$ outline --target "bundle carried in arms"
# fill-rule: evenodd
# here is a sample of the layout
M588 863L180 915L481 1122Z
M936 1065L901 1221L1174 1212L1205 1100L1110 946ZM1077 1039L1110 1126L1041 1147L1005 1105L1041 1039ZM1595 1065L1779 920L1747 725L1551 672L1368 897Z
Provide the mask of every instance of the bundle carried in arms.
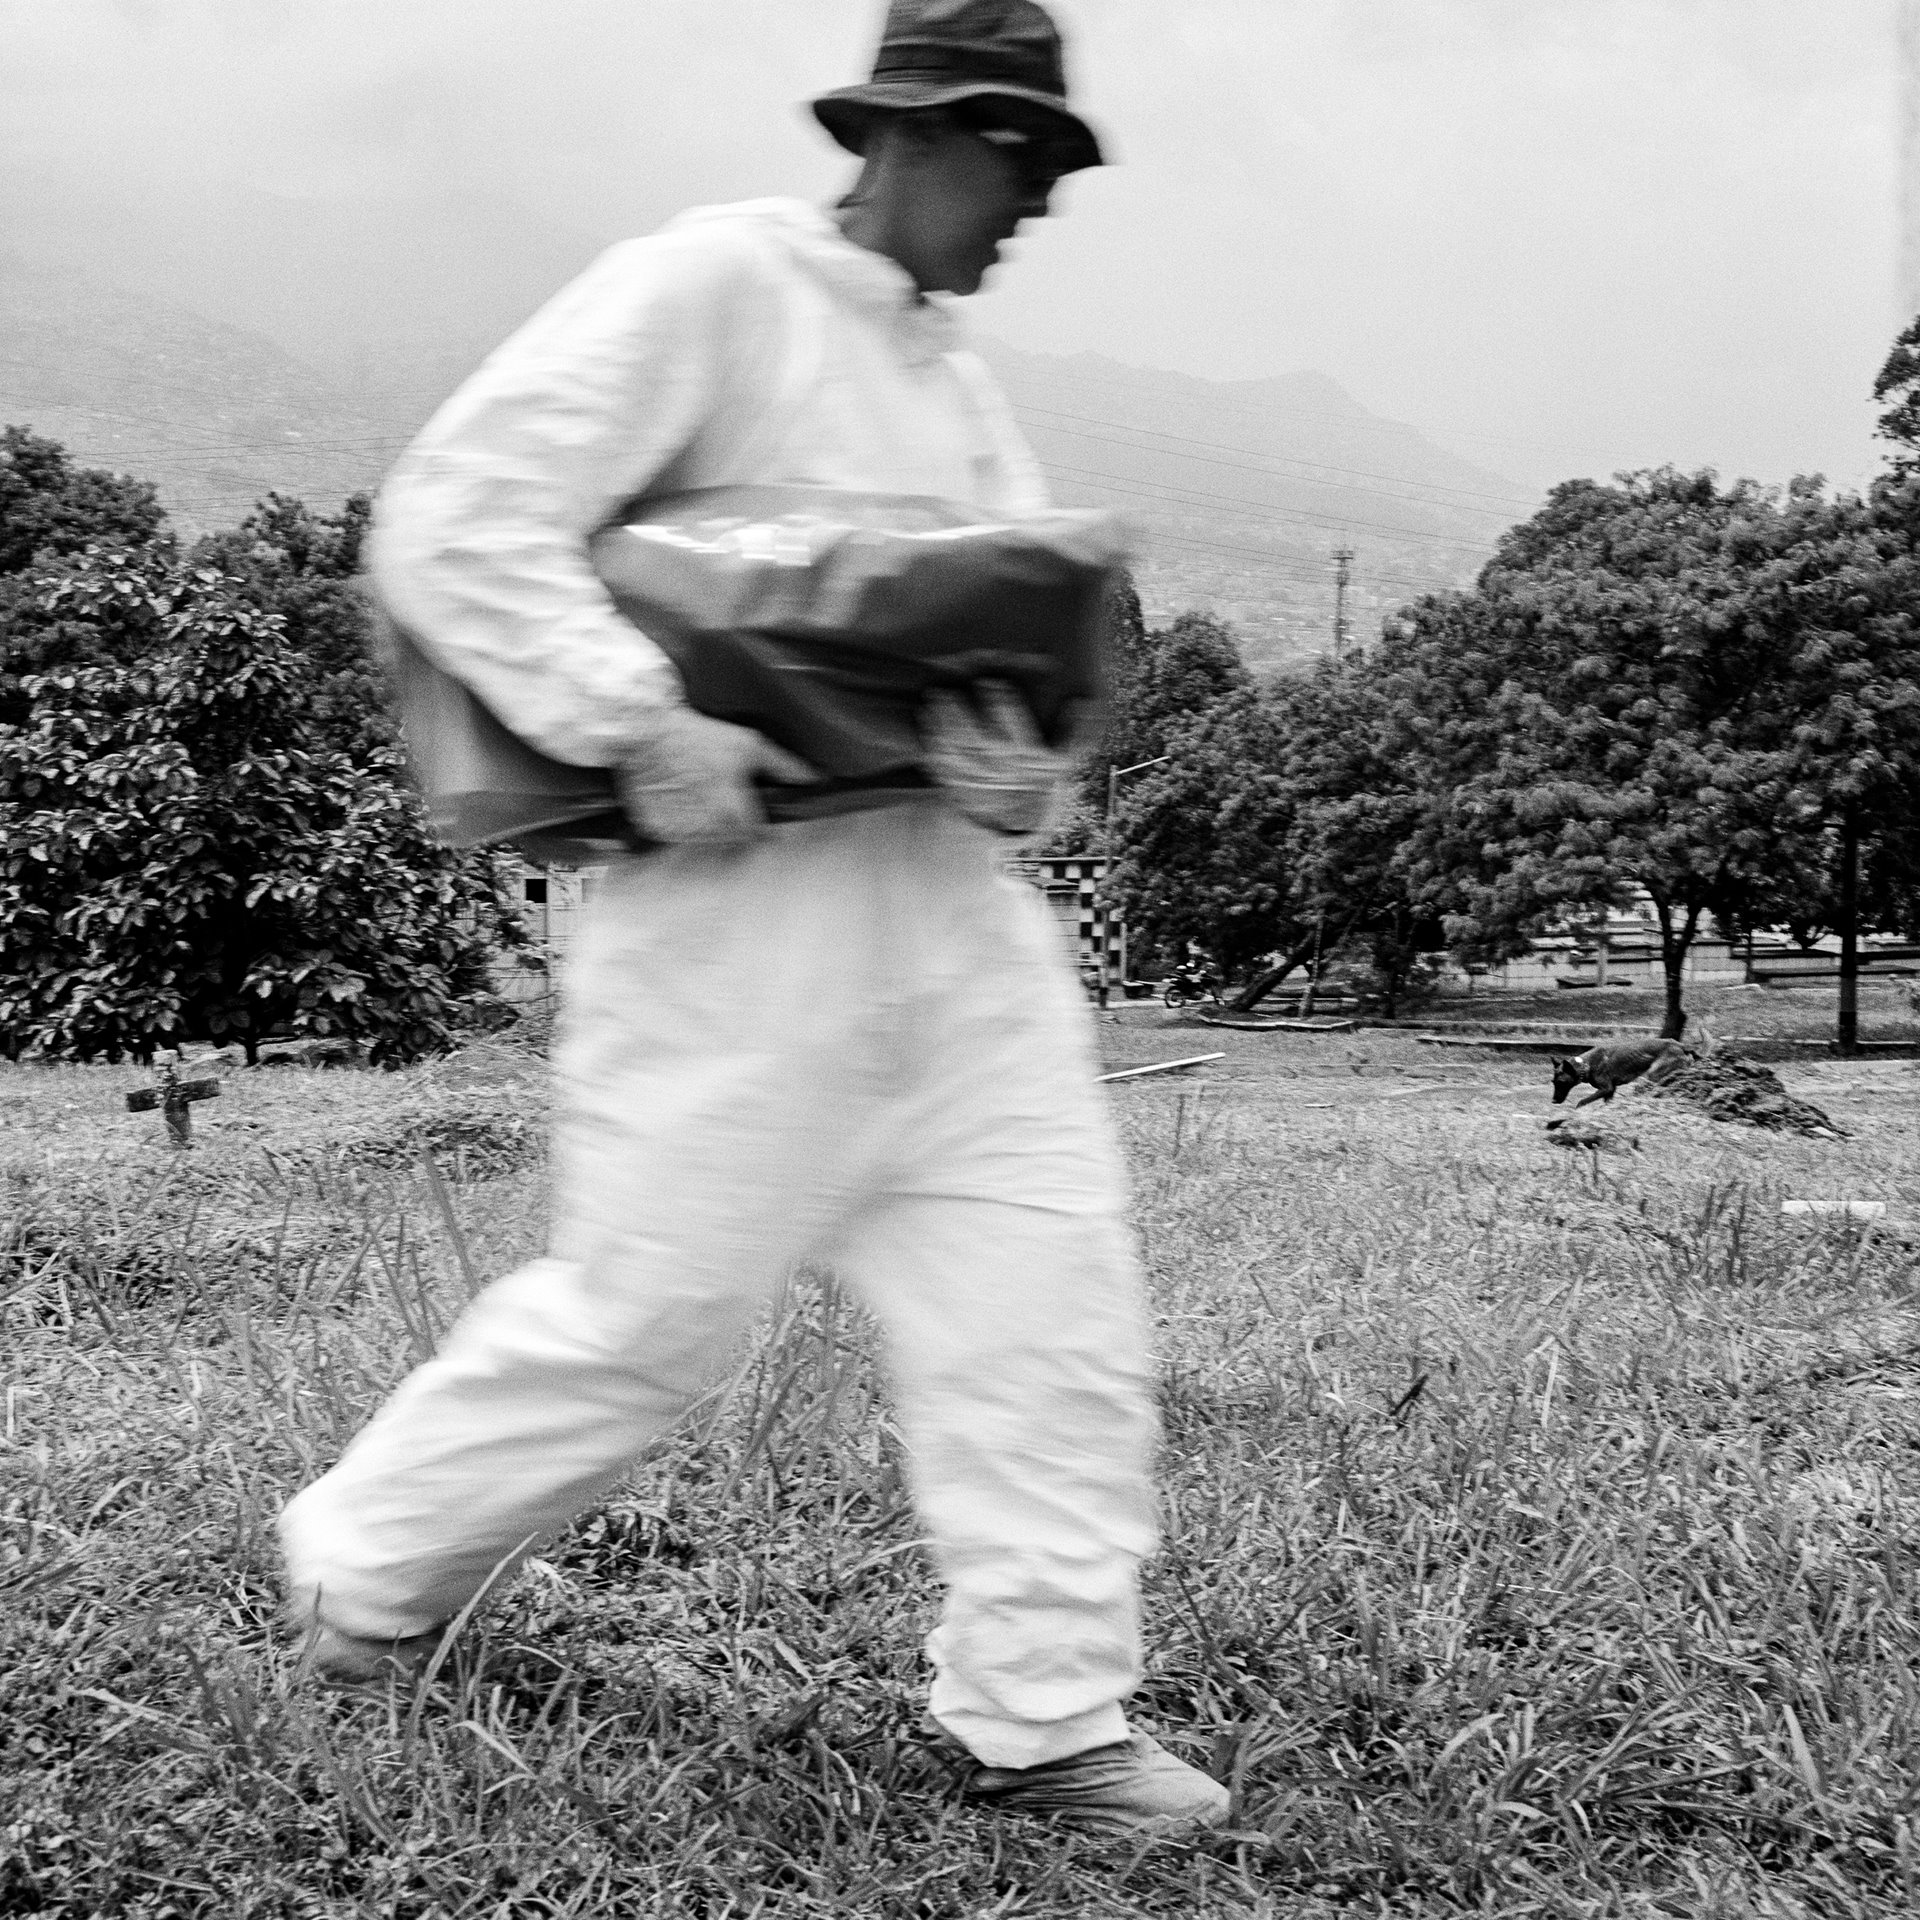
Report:
M1017 688L1049 743L1063 741L1076 711L1105 695L1103 609L1109 583L1126 556L1119 522L1104 512L1060 509L1016 520L982 521L978 509L934 498L786 486L737 486L642 501L590 541L590 559L618 607L671 658L697 711L758 730L820 771L818 783L762 788L768 818L782 822L899 803L925 794L919 715L928 692L996 680ZM430 644L388 623L389 643L410 761L439 837L454 846L513 839L550 857L593 857L636 841L607 769L567 765L545 757L433 658Z

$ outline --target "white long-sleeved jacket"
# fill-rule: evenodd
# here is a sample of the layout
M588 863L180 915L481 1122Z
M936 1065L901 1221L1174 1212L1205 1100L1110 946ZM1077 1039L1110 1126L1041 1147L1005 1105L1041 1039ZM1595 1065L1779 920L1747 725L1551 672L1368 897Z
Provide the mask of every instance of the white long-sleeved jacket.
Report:
M849 243L827 215L800 200L768 199L688 212L655 235L614 246L495 352L435 416L392 473L377 504L371 554L375 581L394 615L519 734L559 761L609 766L647 735L649 717L684 697L672 663L616 608L587 561L586 540L636 496L728 484L775 482L940 495L1015 516L1047 505L1040 472L986 366L958 344L952 314L922 296L893 260Z

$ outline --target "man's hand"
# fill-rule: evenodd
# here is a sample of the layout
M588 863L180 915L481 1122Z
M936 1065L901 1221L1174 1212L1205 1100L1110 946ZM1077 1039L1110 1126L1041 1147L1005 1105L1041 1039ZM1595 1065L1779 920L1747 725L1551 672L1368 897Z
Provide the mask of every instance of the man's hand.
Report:
M638 830L649 839L672 845L723 847L745 844L765 832L768 822L753 780L758 776L784 783L805 784L818 781L816 770L751 729L712 718L685 706L661 710L644 741L631 748L615 774L622 805Z
M1007 834L1028 835L1045 827L1056 791L1078 755L1080 731L1088 710L1083 706L1074 716L1065 749L1047 747L1023 698L1007 683L990 681L977 687L978 704L943 688L930 693L922 710L923 768L938 786L950 794L961 811L978 824Z

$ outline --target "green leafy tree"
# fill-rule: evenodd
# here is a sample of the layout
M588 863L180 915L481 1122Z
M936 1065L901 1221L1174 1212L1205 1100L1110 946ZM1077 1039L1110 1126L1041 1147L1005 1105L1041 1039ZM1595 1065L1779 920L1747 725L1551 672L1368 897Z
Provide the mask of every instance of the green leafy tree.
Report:
M133 661L157 642L158 610L142 606L142 587L157 575L153 556L137 549L108 546L73 555L48 554L31 568L0 581L0 724L23 725L33 709L25 684L35 674ZM65 582L94 582L109 578L117 583L121 612L111 623L90 616L91 592L64 592ZM167 560L162 554L156 566L163 571Z
M1920 470L1897 470L1869 497L1826 497L1815 481L1796 482L1770 529L1770 547L1750 566L1742 595L1745 621L1773 638L1777 677L1771 745L1790 816L1808 824L1798 838L1795 912L1837 930L1841 941L1838 1042L1848 1052L1858 1043L1859 936L1871 927L1912 927L1920 913L1920 560L1913 536Z
M18 574L38 557L74 554L91 545L110 543L139 547L163 535L165 516L152 485L104 470L76 466L63 445L17 425L0 429L0 575Z
M1133 619L1117 621L1112 715L1098 760L1118 766L1150 760L1167 751L1173 731L1232 692L1251 683L1231 627L1209 615L1191 611L1179 615L1165 628L1146 630L1140 622L1135 599ZM1097 762L1088 770L1104 801L1104 767Z
M1533 519L1507 536L1472 592L1430 597L1389 628L1370 666L1394 720L1386 746L1427 796L1398 859L1416 909L1447 914L1453 944L1469 960L1517 954L1547 924L1624 902L1633 886L1644 889L1656 910L1666 991L1663 1032L1678 1037L1685 1025L1682 982L1687 953L1710 915L1745 926L1783 907L1782 878L1794 870L1814 815L1778 757L1781 704L1777 635L1746 617L1745 586L1777 534L1778 509L1759 487L1660 470L1603 487L1584 481L1561 486Z
M336 514L319 514L295 497L271 492L236 529L207 537L195 546L190 559L244 582L249 598L282 620L286 640L310 669L312 692L309 718L320 739L350 756L399 745L399 737L387 697L386 678L376 654L370 604L359 583L363 544L371 522L371 497L363 492L350 496Z
M1167 752L1170 734L1226 694L1251 683L1231 629L1210 616L1189 611L1163 629L1147 629L1133 581L1122 574L1109 599L1107 637L1111 677L1107 718L1101 739L1085 760L1073 810L1047 844L1057 854L1100 850L1105 831L1109 772L1153 761Z
M362 548L372 515L369 495L353 494L335 514L318 513L295 497L271 492L238 527L203 537L188 552L189 565L220 571L256 607L279 618L283 635L306 669L308 724L319 741L355 758L400 744L376 650L370 606L359 582ZM0 583L0 630L14 683L26 672L97 661L125 633L73 618L68 600L26 586L19 575ZM140 484L82 470L61 500L59 537L42 540L39 568L70 562L81 546L139 546L151 491ZM37 440L32 468L43 483L34 499L48 501L53 478L70 471L63 448ZM90 538L83 510L99 509ZM133 490L122 498L114 486Z
M1197 943L1231 972L1247 976L1233 1006L1250 1010L1314 955L1327 959L1354 942L1368 951L1376 999L1391 1013L1423 959L1441 945L1437 919L1414 906L1396 861L1423 801L1383 751L1387 737L1378 693L1359 666L1326 664L1262 687L1240 684L1168 731L1169 767L1148 777L1120 811L1115 838L1122 855L1113 883L1132 923L1166 944Z
M1291 862L1296 799L1285 775L1285 714L1279 705L1259 689L1243 683L1168 728L1159 741L1169 754L1168 765L1144 775L1117 812L1114 825L1115 867L1109 883L1115 903L1142 936L1176 952L1190 942L1202 946L1228 974L1238 974L1279 946L1311 951L1314 926L1302 916Z
M1296 803L1291 854L1300 913L1314 920L1316 951L1329 956L1352 943L1361 943L1370 963L1362 997L1390 1017L1445 943L1440 918L1411 893L1400 856L1428 804L1398 753L1390 710L1364 656L1349 663L1322 662L1302 677L1275 690L1285 703L1283 771ZM1253 1005L1262 985L1254 981L1241 999Z
M1893 444L1892 464L1896 478L1912 472L1920 463L1920 316L1897 336L1875 380L1871 397L1885 408L1877 422L1877 434Z
M28 573L73 566L82 550L94 546L137 551L152 547L171 552L171 538L153 488L129 477L76 466L62 445L17 426L0 430L0 722L21 717L20 676L59 665L99 659L103 635L45 600L40 581Z
M0 1032L9 1050L113 1059L196 1038L239 1041L251 1058L268 1033L344 1036L367 1044L377 1060L400 1061L446 1044L459 1001L486 990L489 941L514 944L520 933L488 864L434 847L389 748L351 757L326 743L311 719L315 669L288 644L281 615L261 610L242 583L211 568L172 565L163 554L100 548L30 575L38 612L91 639L74 660L20 676L12 707L0 723Z

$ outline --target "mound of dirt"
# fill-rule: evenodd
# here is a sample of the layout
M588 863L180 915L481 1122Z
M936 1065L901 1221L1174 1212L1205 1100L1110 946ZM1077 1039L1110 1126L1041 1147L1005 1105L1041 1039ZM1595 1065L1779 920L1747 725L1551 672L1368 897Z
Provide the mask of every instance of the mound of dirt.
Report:
M1774 1072L1741 1056L1722 1050L1698 1057L1660 1083L1646 1083L1646 1091L1656 1097L1681 1099L1701 1109L1713 1119L1827 1139L1845 1138L1847 1133L1819 1108L1788 1093Z
M1610 1151L1624 1150L1637 1151L1639 1144L1637 1136L1624 1135L1614 1130L1574 1119L1549 1124L1547 1137L1550 1144L1571 1150Z
M363 1129L333 1143L333 1150L347 1164L387 1170L418 1161L423 1152L431 1153L447 1175L460 1182L497 1178L539 1161L544 1151L543 1119L496 1103L475 1100L468 1102L438 1102L392 1112Z

